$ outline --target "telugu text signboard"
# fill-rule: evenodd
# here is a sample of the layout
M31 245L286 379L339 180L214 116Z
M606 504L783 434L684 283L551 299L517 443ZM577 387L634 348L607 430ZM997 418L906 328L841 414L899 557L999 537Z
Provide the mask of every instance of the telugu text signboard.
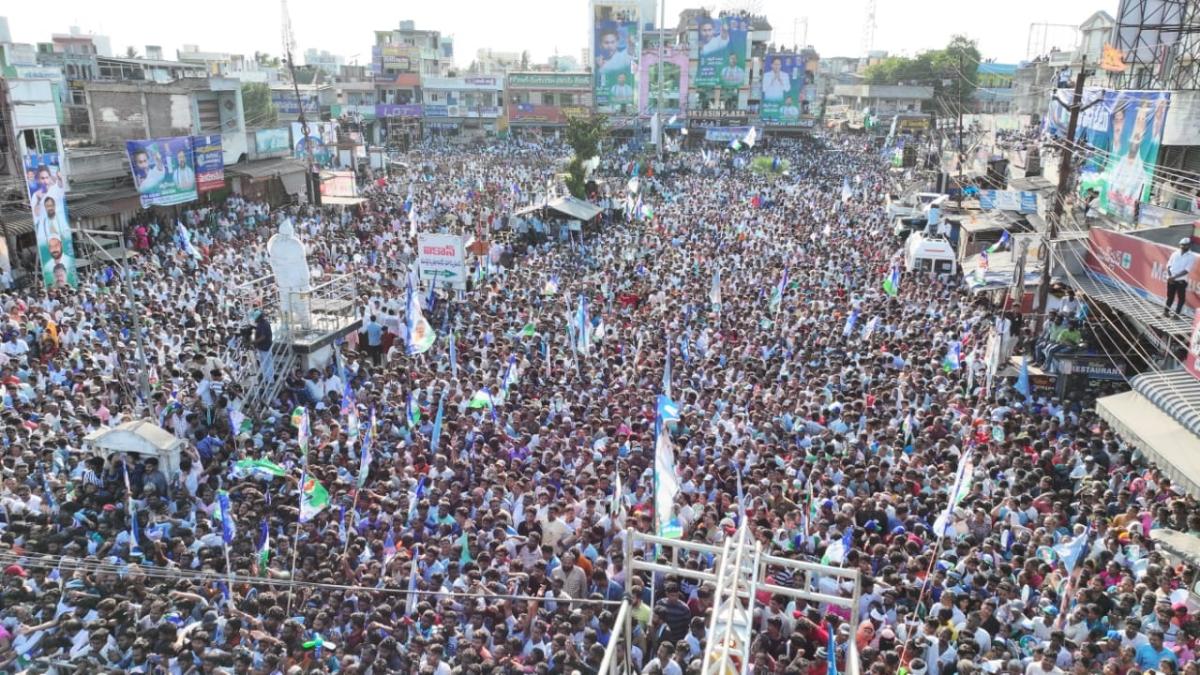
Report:
M465 248L462 236L442 233L418 233L418 268L421 281L431 283L438 287L448 286L465 291L467 276L465 262Z
M196 136L192 137L197 188L199 194L225 187L222 139L221 134Z

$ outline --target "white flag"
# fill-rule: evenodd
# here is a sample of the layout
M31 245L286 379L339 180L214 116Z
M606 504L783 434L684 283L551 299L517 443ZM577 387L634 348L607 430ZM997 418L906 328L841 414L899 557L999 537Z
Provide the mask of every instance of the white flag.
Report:
M654 488L656 528L658 536L670 536L674 534L676 538L682 535L672 524L674 503L680 489L675 463L673 446L666 428L660 428L656 444L654 476Z

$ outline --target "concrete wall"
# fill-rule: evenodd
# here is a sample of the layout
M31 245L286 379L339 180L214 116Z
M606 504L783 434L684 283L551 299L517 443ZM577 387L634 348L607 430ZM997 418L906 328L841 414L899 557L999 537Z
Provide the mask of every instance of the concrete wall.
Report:
M139 86L119 85L94 86L88 85L87 90L88 106L92 123L92 139L100 145L123 145L126 140L159 137L187 135L192 133L193 124L191 103L187 90L159 89L144 92Z

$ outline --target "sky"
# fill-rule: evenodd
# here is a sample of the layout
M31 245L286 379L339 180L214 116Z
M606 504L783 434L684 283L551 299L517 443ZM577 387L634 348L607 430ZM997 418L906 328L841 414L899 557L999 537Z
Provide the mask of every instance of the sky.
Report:
M454 37L456 62L465 68L480 48L519 52L528 49L533 62L543 62L554 53L577 56L588 43L588 0L438 0L434 2L397 2L393 0L360 0L349 5L313 0L290 0L290 14L300 55L307 48L323 49L345 56L347 63L369 64L373 31L394 28L402 18L416 21L417 28L439 30ZM123 55L128 45L144 54L146 44L160 45L169 59L182 44L197 44L201 50L252 55L256 50L278 55L282 48L280 4L269 0L207 0L203 3L154 3L148 12L146 3L57 0L51 12L36 3L3 3L0 15L7 16L14 42L48 41L52 33L67 33L69 25L110 37L114 55ZM945 45L953 34L962 33L978 41L982 57L1011 64L1026 58L1032 23L1079 25L1098 9L1116 15L1118 0L1012 0L968 10L962 0L877 0L874 49L907 55ZM774 42L790 45L803 39L805 28L795 21L807 16L807 41L824 57L862 55L866 0L803 1L797 0L665 0L666 24L674 26L682 9L700 6L715 8L751 6L762 9L774 27ZM1074 37L1070 28L1047 28L1047 46L1073 47ZM1042 43L1042 28L1036 29L1035 42ZM164 11L165 6L178 4L178 11Z

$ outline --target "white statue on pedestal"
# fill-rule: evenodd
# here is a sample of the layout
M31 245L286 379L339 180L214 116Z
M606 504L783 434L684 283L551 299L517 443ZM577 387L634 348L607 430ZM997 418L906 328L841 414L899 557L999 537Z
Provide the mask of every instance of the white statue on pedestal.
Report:
M305 245L296 235L291 219L285 219L280 225L277 234L272 236L267 245L270 262L279 294L280 313L284 320L285 330L296 328L306 330L311 328L311 310L310 299L307 294L311 289L311 275L307 265Z

